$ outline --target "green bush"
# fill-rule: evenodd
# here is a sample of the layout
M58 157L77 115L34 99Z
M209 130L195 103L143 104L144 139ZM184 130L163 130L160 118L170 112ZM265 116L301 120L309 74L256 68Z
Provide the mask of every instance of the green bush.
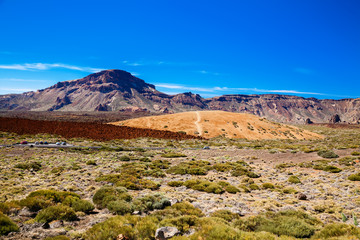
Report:
M354 157L346 156L348 157L344 157L338 160L338 163L341 165L350 166L356 163L355 162L354 160L358 158Z
M127 189L123 187L119 187L103 186L105 187L102 187L94 194L93 199L94 204L100 209L105 208L106 208L110 201L123 200L127 202L131 202L132 198L127 192Z
M79 199L79 200L74 201L71 205L72 208L77 212L91 213L94 209L95 208L93 204L90 202L86 200Z
M284 235L299 238L307 238L311 237L314 233L317 225L322 224L318 220L303 212L297 211L289 210L275 213L269 212L264 215L252 216L244 219L240 219L235 222L234 225L241 230L246 231L264 231L269 232L275 234L279 236Z
M175 166L174 166L167 170L168 173L173 174L186 175L184 174L199 175L206 175L207 173L211 168L210 162L201 160L197 160L199 161L190 161L182 162L179 164Z
M168 185L172 187L178 187L183 185L185 183L181 181L171 181L167 183L169 184Z
M92 165L96 166L97 165L95 160L88 160L86 163L86 165Z
M256 184L250 184L249 187L251 190L258 190L261 188Z
M271 183L263 183L262 186L263 189L275 189L275 186Z
M225 187L225 191L232 194L237 194L235 193L240 192L240 190L234 186L230 185Z
M135 211L136 210L142 212L146 212L151 211L155 209L163 209L166 207L171 205L171 203L167 198L162 195L158 193L151 195L145 195L144 197L138 198L133 201Z
M23 169L25 170L29 170L33 169L31 170L36 171L42 170L41 169L42 166L40 162L31 162L29 163L20 163L15 165L15 166L13 167Z
M335 223L327 225L316 234L314 236L315 239L325 239L338 237L345 236L352 236L357 238L358 240L360 237L360 231L357 227L353 226L343 223Z
M19 227L7 216L1 212L0 213L0 236L2 235L6 235L11 232L15 232L19 231Z
M109 211L118 215L124 215L128 213L132 213L134 211L134 207L133 204L130 203L123 200L118 200L116 201L112 201L107 204L107 209L108 207Z
M356 151L355 151L351 153L351 155L356 156L360 156L360 152Z
M54 220L58 220L73 221L77 220L77 217L75 212L71 207L61 204L57 204L59 205L51 206L40 211L35 218L35 220L42 223L46 223L50 222Z
M227 210L218 210L210 214L211 217L214 217L223 219L228 222L231 222L240 218L239 214L233 213L231 211Z
M185 186L194 190L207 192L210 193L220 194L224 192L224 186L223 188L220 184L203 180L195 180L191 179L184 182L184 186Z
M288 178L288 182L295 184L297 184L301 183L300 179L296 176L293 175Z
M118 160L123 161L130 161L131 160L129 156L125 155L122 156L118 158L120 159Z
M57 235L59 236L49 237L45 238L45 240L70 240L70 238L69 238L64 235Z
M183 234L188 231L190 230L190 228L195 226L198 222L198 217L192 215L188 215L186 216L182 216L173 218L165 219L160 222L160 226L173 226L175 227Z
M357 174L353 174L348 177L349 180L354 181L360 181L360 173L355 173Z
M322 169L327 172L336 173L338 173L342 171L343 170L335 166L329 165L326 166Z
M30 211L31 211L35 212L48 207L56 204L57 203L61 203L65 201L65 199L69 198L80 199L80 195L70 192L62 191L58 191L51 189L49 190L39 190L32 192L24 199L20 200L19 204L24 207L28 207Z
M338 158L339 156L333 152L328 150L321 150L323 151L318 151L318 156L325 158Z
M227 240L254 239L252 238L244 238L243 234L239 231L231 226L227 225L225 221L220 221L223 219L217 218L213 218L209 217L211 218L205 218L199 219L197 223L197 229L199 230L189 237L192 240L204 239L209 240Z
M116 239L121 233L127 240L146 239L155 239L155 232L157 228L158 220L155 218L150 216L142 217L136 216L126 215L124 216L118 216L110 218L103 222L96 224L92 227L88 229L84 235L84 239L90 240L109 239Z

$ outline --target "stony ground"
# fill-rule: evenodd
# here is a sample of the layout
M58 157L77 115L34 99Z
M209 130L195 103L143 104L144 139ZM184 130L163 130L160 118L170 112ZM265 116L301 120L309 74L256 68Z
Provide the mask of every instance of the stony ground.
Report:
M300 146L297 150L280 147L276 144L259 147L250 147L259 143L249 142L244 148L244 142L236 142L225 140L213 140L209 141L195 140L180 141L149 139L142 139L115 141L106 143L77 139L66 139L69 143L86 146L124 147L125 151L115 151L111 149L93 150L4 147L0 147L0 202L22 199L35 190L52 188L58 190L71 191L81 195L83 199L91 200L96 190L109 183L94 181L99 176L117 172L121 165L128 162L121 161L121 156L129 156L131 162L139 162L139 159L146 157L152 161L159 160L169 160L172 166L188 161L206 160L211 164L233 162L244 160L254 172L260 175L259 179L245 176L234 177L228 172L219 172L212 170L202 176L169 174L161 178L145 177L161 184L158 190L173 202L188 201L208 215L219 209L227 209L246 217L268 211L278 211L288 209L303 210L327 223L342 221L341 212L347 216L360 213L360 182L348 180L348 176L359 171L359 159L353 152L360 152L359 146L351 142L352 148L331 149L339 158L325 159L317 155L316 147L321 148L335 144L330 138L321 142L297 142L289 145ZM66 234L74 239L95 224L113 216L107 209L101 211L96 209L94 213L88 215L79 214L80 221L55 224L48 229L43 228L32 220L33 216L25 211L15 212L9 215L21 228L20 233L12 233L2 239L39 239L53 235ZM216 182L221 180L239 188L240 192L233 194L227 192L220 194L202 192L184 187L170 187L167 183L171 181L185 181L191 179L202 179ZM57 137L47 135L29 136L21 136L14 134L2 133L1 144L12 143L22 140L48 139L48 141L56 141ZM300 164L315 162L322 159L326 164L340 168L342 172L334 173L316 169ZM16 168L17 163L39 162L42 166L39 171ZM156 191L147 190L129 190L133 197L145 195ZM166 158L161 155L168 152L184 154L183 157ZM289 176L297 176L302 183L289 183ZM347 167L340 160L346 157L353 158ZM270 183L274 185L274 189L264 189L263 183ZM249 189L250 183L259 186L258 190ZM299 193L306 195L306 200L299 200ZM300 151L304 146L315 151ZM209 150L201 149L205 145L211 145ZM143 149L125 149L131 147L143 147ZM343 134L354 134L353 129ZM97 164L89 164L90 159ZM164 147L157 150L153 147Z

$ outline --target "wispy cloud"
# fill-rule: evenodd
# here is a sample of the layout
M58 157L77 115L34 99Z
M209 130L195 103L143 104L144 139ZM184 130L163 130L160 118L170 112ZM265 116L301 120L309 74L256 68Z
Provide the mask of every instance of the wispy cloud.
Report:
M36 89L19 88L8 88L0 87L0 91L4 91L8 93L19 93L32 91L36 91Z
M175 84L161 83L155 84L157 83L153 84L157 87L169 89L175 89L185 91L191 91L208 92L213 92L216 90L213 88L209 88L195 87L180 85Z
M219 73L215 72L211 72L204 70L199 70L201 71L196 71L199 73L209 75L217 75L215 76L221 75Z
M0 81L5 81L20 82L48 82L52 80L47 80L31 79L27 79L11 78L0 78Z
M312 92L306 92L294 90L281 90L250 88L240 88L218 87L206 88L198 87L186 86L182 85L163 83L155 83L155 86L161 88L183 91L194 91L211 93L215 94L218 93L222 94L227 93L236 93L240 92L255 93L274 93L291 94L295 94L314 95L327 95L327 94Z
M61 68L86 72L98 72L102 70L104 70L99 68L86 67L71 65L59 63L26 63L24 64L18 64L4 65L0 65L0 69L19 70L26 71L47 70L55 68Z
M306 68L294 68L294 71L302 74L309 75L313 73L313 70Z

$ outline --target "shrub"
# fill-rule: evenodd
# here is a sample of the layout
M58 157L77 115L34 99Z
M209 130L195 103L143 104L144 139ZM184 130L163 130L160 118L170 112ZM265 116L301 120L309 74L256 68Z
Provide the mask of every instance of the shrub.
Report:
M228 226L226 222L219 218L213 218L209 217L211 218L205 218L199 219L197 225L200 226L196 228L200 229L192 235L190 239L194 240L196 239L217 240L219 239L224 240L245 239L253 239L251 238L244 238L242 233L240 232L236 229L230 226Z
M171 181L167 183L169 184L168 185L172 187L178 187L183 185L185 183L181 181Z
M318 151L318 156L325 158L338 158L339 156L333 152L328 150L321 150L323 151Z
M1 212L0 213L0 235L6 235L11 232L15 232L19 231L19 227L7 216Z
M19 204L22 206L28 207L30 211L31 211L35 212L53 205L57 203L61 203L65 201L65 199L69 198L70 197L74 199L80 199L80 195L70 192L62 191L58 191L50 189L51 190L39 190L32 192L24 199L20 200Z
M42 223L46 223L50 222L54 220L59 220L72 221L77 220L77 217L75 212L71 207L61 204L57 204L59 205L51 206L40 211L35 218L35 220Z
M263 183L262 186L263 189L275 189L275 186L271 183Z
M150 195L146 195L143 197L135 199L133 202L135 210L137 210L141 212L145 212L154 210L155 209L163 209L166 207L171 205L171 203L167 198L162 195L157 193L157 194Z
M295 184L297 184L301 183L300 179L296 176L291 176L288 178L288 182Z
M95 207L94 206L92 203L86 200L79 199L72 203L71 206L76 212L81 211L79 212L89 213L93 211Z
M326 166L322 169L327 172L336 173L338 173L342 171L343 170L335 166L329 165Z
M15 165L15 166L13 167L23 169L25 170L29 170L33 169L31 170L36 171L42 170L41 169L42 166L40 162L31 162L29 163L20 163Z
M202 191L210 193L220 194L224 192L225 191L223 187L217 183L201 180L188 180L184 182L184 186L185 186L194 190Z
M353 174L348 177L349 180L354 181L360 181L360 173L355 173L357 174Z
M58 191L51 189L49 190L39 190L32 192L27 196L29 197L33 197L42 198L46 200L50 200L56 203L60 203L64 201L66 197L71 196L80 199L80 196L77 194L72 192L62 191Z
M315 233L314 238L319 239L326 239L335 237L348 236L355 236L358 238L360 238L360 231L357 227L342 223L335 223L327 225L316 234Z
M57 235L59 236L49 237L45 238L45 240L70 240L70 238L69 238L64 235Z
M275 213L268 212L268 214L249 217L245 219L240 219L235 222L234 225L241 230L246 231L264 231L272 233L278 235L285 235L298 238L308 238L312 236L315 232L315 228L320 222L314 218L305 213L298 211L290 210L286 211Z
M85 163L88 165L92 165L96 166L97 165L95 160L89 160Z
M204 161L200 160L198 161L190 161L182 162L179 164L168 169L167 172L171 174L178 174L183 175L187 174L196 175L206 175L207 173L211 168L210 164L208 161Z
M123 200L129 202L133 199L132 198L127 192L127 189L123 187L116 187L104 186L106 187L102 187L94 194L93 199L94 204L100 209L105 208L106 208L109 202L119 200Z
M230 185L226 187L225 186L225 191L229 192L227 193L236 194L238 192L240 192L240 190L234 186Z
M351 157L347 156L349 157L344 157L338 160L338 163L341 165L350 166L356 163L355 162L354 160L357 158L355 157Z
M360 154L360 152L356 151L355 151L350 154L354 156L359 156Z
M195 226L198 222L198 217L194 216L190 216L188 215L186 216L182 216L173 218L165 219L160 222L160 226L173 226L175 227L183 234L188 231L189 231L191 227Z
M132 240L139 239L155 239L155 233L157 226L158 221L156 218L148 216L142 218L138 216L124 215L126 216L118 216L110 218L103 222L99 223L88 229L84 235L84 239L90 240L107 239L116 239L121 233L124 237L124 239Z
M228 222L232 222L232 221L240 218L239 214L233 213L231 211L227 210L218 210L210 214L211 217L214 217L223 219Z
M115 201L112 201L107 204L107 209L108 207L109 211L118 215L124 215L128 213L132 213L134 209L134 206L130 203L123 200L119 200Z
M261 188L256 184L250 184L249 187L251 190L258 190Z
M130 161L131 160L129 156L125 155L122 156L118 158L120 159L118 160L123 161Z

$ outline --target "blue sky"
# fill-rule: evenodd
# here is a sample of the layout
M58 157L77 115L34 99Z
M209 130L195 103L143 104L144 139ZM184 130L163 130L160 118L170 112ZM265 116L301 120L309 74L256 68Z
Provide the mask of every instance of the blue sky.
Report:
M42 0L0 0L0 94L14 93L45 88L60 81L80 78L102 69L120 69L128 71L150 83L155 84L158 90L171 94L189 91L208 97L226 94L262 94L271 93L286 94L320 98L360 98L360 1L356 0L272 0L239 0L235 1L189 0L142 0L104 0L100 1L84 0Z

